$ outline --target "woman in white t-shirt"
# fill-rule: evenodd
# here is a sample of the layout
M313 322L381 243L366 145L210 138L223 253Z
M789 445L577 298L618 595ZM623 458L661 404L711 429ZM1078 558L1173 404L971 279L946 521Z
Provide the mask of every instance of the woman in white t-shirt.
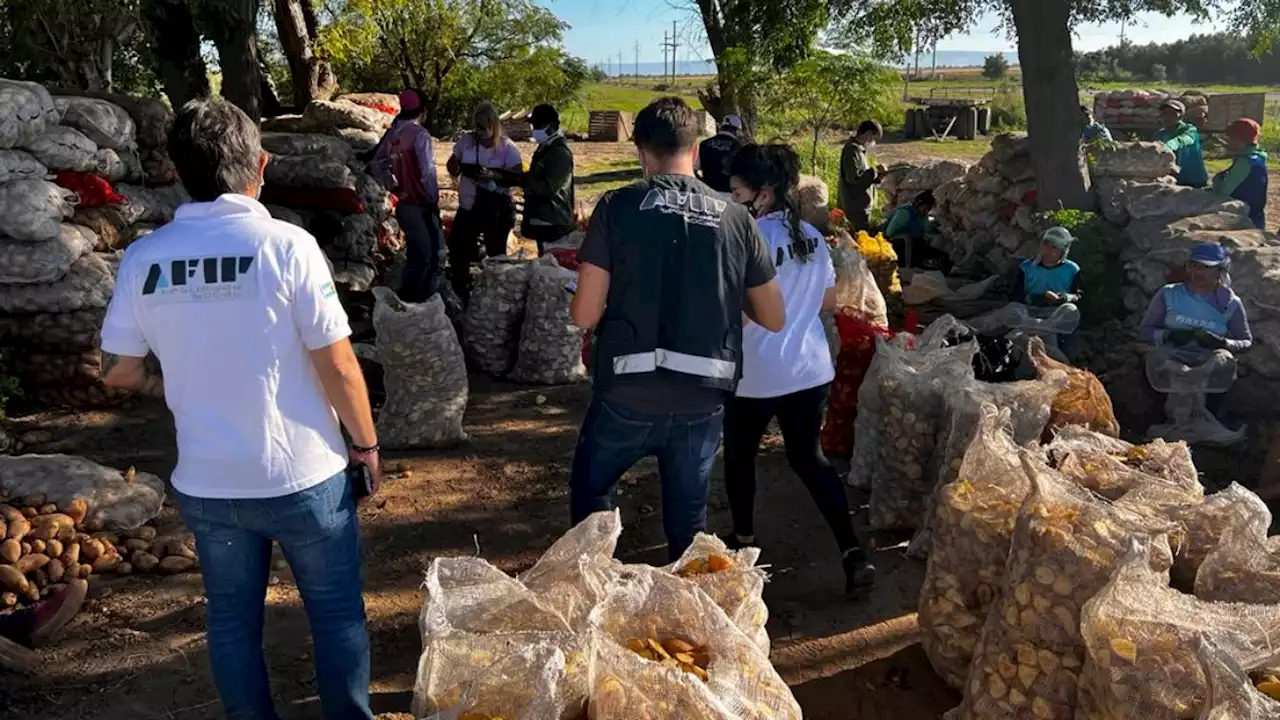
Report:
M843 483L822 452L819 436L834 369L820 313L835 306L835 274L829 250L820 231L801 220L796 189L799 182L799 157L789 145L746 145L730 160L729 171L733 198L753 211L776 267L786 307L786 326L777 334L748 322L743 331L743 377L726 410L724 437L726 488L735 527L724 539L732 548L755 545L754 529L755 463L761 441L771 421L776 417L783 435L788 462L798 474L832 530L841 552L848 594L858 594L873 585L875 571L854 533Z
M479 244L482 237L487 257L506 256L508 238L515 224L516 215L511 189L518 184L523 173L523 162L518 146L503 134L498 113L490 103L482 103L476 108L473 118L473 131L462 136L455 143L447 168L458 189L459 207L448 240L450 275L455 290L464 301L468 298L470 289L470 265L479 261Z

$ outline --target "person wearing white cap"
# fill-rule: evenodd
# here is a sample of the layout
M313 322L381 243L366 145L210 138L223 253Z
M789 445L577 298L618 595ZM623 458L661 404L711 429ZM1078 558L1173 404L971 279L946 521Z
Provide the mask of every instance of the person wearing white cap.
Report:
M695 164L695 170L699 178L707 185L718 192L729 193L731 190L727 168L729 160L743 145L743 120L738 114L728 114L722 120L718 134L703 141L699 146Z
M1154 140L1163 144L1175 153L1180 170L1177 176L1178 185L1201 188L1208 184L1209 177L1203 156L1200 134L1196 126L1184 120L1186 107L1180 100L1168 99L1160 105L1160 117L1162 128L1154 135Z
M1037 257L1023 261L1019 267L1017 279L1012 286L1013 300L1028 305L1042 307L1053 307L1078 302L1081 296L1079 264L1066 258L1075 238L1063 227L1051 227L1042 234L1040 248Z

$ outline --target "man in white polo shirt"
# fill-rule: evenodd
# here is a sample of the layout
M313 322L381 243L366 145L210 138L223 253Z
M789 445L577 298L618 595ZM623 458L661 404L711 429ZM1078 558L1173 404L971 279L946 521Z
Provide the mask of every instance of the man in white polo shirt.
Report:
M104 379L108 385L137 390L163 389L177 427L178 463L171 480L182 517L195 535L207 596L206 622L212 671L228 718L262 720L275 718L262 648L264 604L273 541L279 543L292 570L312 627L317 686L326 719L369 719L369 646L362 595L361 555L356 512L356 490L346 468L367 466L370 491L376 491L379 475L378 446L365 384L349 341L350 330L320 247L309 233L273 218L256 199L269 156L261 149L258 127L234 105L217 99L191 102L178 113L167 147L194 202L179 207L173 222L127 248L102 331ZM150 352L158 357L164 378L148 374L142 359ZM339 419L353 441L347 450Z

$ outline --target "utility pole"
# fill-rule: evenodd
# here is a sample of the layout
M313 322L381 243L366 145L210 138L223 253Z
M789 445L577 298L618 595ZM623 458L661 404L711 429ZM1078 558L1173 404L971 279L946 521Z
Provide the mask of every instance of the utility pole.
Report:
M668 55L670 44L667 33L664 30L664 39L662 44L664 68L663 69L663 78L662 83L666 82L667 69Z
M639 65L640 61L639 58L641 50L641 45L639 41L636 41L634 48L635 56L635 81L638 86L640 83L640 72Z
M676 82L677 72L677 50L679 46L677 35L677 24L675 20L672 21L672 66L671 85L674 86Z
M624 80L625 75L623 61L623 52L619 49L618 56L618 71L619 83L622 84Z

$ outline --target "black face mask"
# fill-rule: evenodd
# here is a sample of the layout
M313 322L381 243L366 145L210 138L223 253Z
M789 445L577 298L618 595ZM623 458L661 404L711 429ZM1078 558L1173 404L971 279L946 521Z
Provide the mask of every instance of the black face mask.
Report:
M753 217L758 217L758 208L756 204L759 195L758 191L754 197L742 204L746 207Z

